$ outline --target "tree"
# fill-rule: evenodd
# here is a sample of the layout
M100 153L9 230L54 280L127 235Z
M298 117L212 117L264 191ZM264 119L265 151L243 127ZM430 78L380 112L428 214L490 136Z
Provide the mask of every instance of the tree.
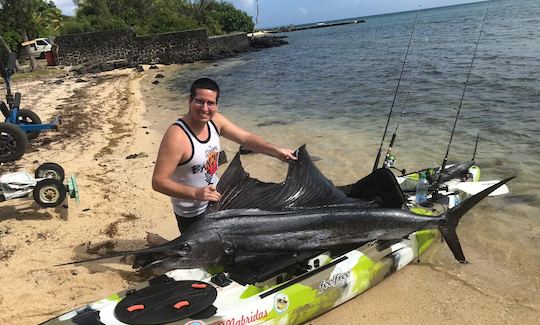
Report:
M102 31L108 29L133 27L139 35L185 30L199 28L206 28L211 35L227 33L235 31L250 32L253 28L253 23L246 13L237 9L231 3L211 0L80 0L74 0L78 7L75 18L66 20L61 30L62 33L72 33Z
M231 3L225 2L221 2L217 10L219 19L222 27L222 30L227 33L234 32L252 32L254 28L254 24L251 17L244 12L235 8Z
M2 51L8 53L15 49L19 49L19 44L35 38L39 36L53 36L58 34L58 31L63 22L63 17L60 10L55 6L54 2L47 0L0 0L0 21L3 21L0 25L0 35L2 39ZM20 49L29 57L31 68L33 71L36 66L35 59L28 51L28 45Z
M32 15L37 3L35 0L2 0L2 6L3 16L7 18L10 23L12 23L12 28L20 34L23 43L29 40L28 34L33 35L35 34L35 26ZM31 70L36 70L36 63L35 59L28 50L28 46L23 46L23 53L27 55L30 61Z

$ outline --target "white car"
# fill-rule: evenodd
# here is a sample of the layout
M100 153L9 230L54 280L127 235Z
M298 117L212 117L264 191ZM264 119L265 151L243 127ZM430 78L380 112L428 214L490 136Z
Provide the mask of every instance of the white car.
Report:
M45 52L51 51L52 49L52 45L47 38L36 38L36 39L29 41L21 43L22 46L28 46L28 51L35 57L45 58Z

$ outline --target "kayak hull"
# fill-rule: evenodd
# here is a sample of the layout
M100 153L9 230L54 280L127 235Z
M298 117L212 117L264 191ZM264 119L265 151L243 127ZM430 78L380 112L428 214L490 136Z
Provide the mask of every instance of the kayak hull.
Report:
M167 323L192 325L199 324L217 324L232 325L255 324L300 324L338 306L362 293L411 262L416 260L439 236L438 230L422 230L412 234L407 238L393 244L372 242L335 257L328 252L316 256L307 261L309 271L294 276L284 273L253 285L243 285L234 281L222 287L213 283L211 276L202 271L189 273L193 276L201 279L187 279L185 270L175 270L168 272L166 276L175 280L201 280L217 289L217 297L213 303L215 313L211 315L199 314L192 318L186 318ZM75 324L90 320L97 324L124 324L116 316L115 309L128 293L150 286L148 281L134 288L111 296L47 321L43 324ZM164 323L158 321L154 324Z

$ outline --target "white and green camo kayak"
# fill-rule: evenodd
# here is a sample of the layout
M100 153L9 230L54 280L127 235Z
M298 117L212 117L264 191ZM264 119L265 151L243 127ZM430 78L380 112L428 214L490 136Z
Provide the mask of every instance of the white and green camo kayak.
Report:
M44 324L222 324L230 325L255 324L299 324L309 320L351 299L377 284L390 275L418 258L439 236L437 230L422 230L412 234L407 238L393 244L372 242L334 257L331 252L322 253L305 260L297 259L268 279L254 284L244 283L254 278L246 278L241 270L207 277L205 272L191 272L190 279L186 279L186 270L174 270L132 289L113 295L45 322Z

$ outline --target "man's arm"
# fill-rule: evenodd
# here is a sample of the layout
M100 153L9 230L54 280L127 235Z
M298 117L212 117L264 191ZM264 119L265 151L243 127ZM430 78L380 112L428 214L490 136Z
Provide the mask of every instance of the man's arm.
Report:
M295 160L298 158L294 154L293 150L278 147L268 142L256 134L249 132L237 126L222 115L217 112L213 119L219 128L222 136L243 146L256 152L265 154L279 159L283 161L291 160Z
M179 127L172 125L166 132L162 140L158 153L152 179L152 188L156 191L172 197L203 201L218 201L221 196L216 190L215 186L211 185L201 188L196 188L172 181L171 176L182 159L187 154L184 148L190 148L189 141L183 132Z

